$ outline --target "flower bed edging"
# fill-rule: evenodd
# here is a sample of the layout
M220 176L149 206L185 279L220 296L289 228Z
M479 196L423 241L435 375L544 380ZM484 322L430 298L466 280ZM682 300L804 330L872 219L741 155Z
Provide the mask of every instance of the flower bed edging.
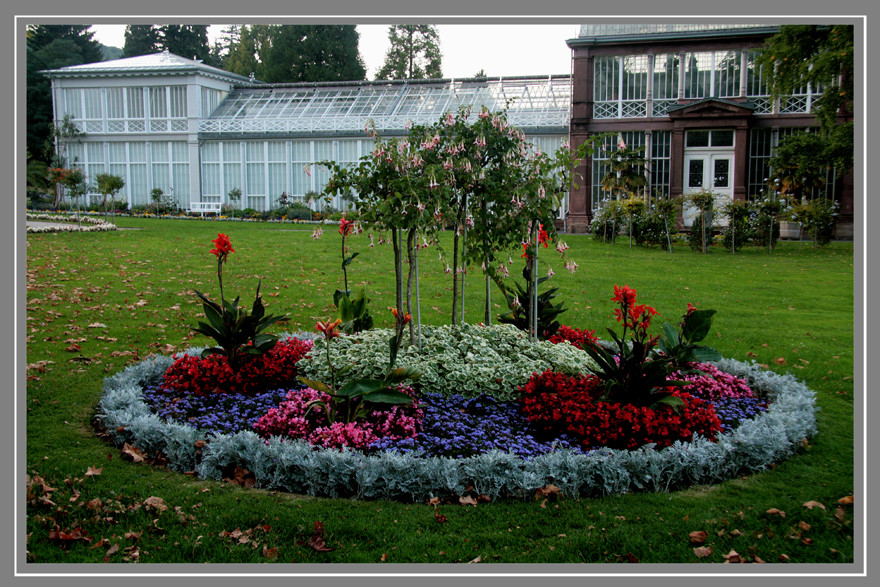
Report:
M526 460L497 451L462 459L444 457L420 458L398 453L363 454L358 451L317 448L299 440L264 439L251 431L227 435L210 435L181 424L167 423L151 412L141 397L144 383L163 374L174 358L155 355L106 379L97 417L118 446L127 442L148 453L163 452L171 469L181 472L193 472L201 478L219 480L237 465L255 474L256 486L318 496L421 501L434 496L463 494L471 484L476 492L493 497L526 498L550 482L560 487L565 496L571 498L638 491L667 491L687 485L715 483L767 467L795 453L801 440L816 434L815 393L790 374L781 375L732 359L723 359L716 364L722 370L741 377L773 401L768 410L730 432L719 435L715 443L699 437L688 443L678 442L659 451L648 445L634 451L603 449L582 455L565 449ZM194 445L199 439L208 443L200 449ZM199 354L202 349L188 349L187 354Z

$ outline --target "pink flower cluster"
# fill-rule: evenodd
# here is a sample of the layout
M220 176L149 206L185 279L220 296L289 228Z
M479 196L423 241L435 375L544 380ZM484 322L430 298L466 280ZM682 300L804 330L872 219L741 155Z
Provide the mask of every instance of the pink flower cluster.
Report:
M723 399L735 399L749 397L755 397L754 393L744 380L740 378L722 371L710 363L691 363L690 368L703 373L689 373L677 372L672 374L670 379L693 382L692 384L681 387L681 391L702 399L714 402Z
M309 409L309 403L314 401L329 402L330 398L326 393L309 388L300 390L290 390L279 407L271 409L253 424L254 430L263 437L275 435L306 440L309 444L330 448L340 448L344 446L364 450L377 440L384 438L394 439L415 438L421 429L424 411L419 408L416 400L409 406L392 406L388 409L378 409L371 412L366 418L347 423L340 421L329 423L324 406L316 405ZM405 392L414 396L412 388L400 388Z

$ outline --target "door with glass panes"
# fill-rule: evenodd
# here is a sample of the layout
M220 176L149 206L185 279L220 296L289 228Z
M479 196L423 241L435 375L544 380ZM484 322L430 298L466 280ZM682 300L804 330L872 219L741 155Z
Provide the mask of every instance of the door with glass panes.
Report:
M684 196L702 190L711 191L715 197L715 212L714 226L726 226L727 221L720 212L726 204L733 200L734 136L733 130L687 130L685 141L683 190ZM691 226L698 211L692 206L685 205L683 209L684 226Z

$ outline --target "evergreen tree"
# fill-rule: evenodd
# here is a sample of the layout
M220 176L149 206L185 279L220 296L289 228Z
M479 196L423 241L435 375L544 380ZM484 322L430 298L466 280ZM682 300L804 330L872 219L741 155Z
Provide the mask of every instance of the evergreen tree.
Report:
M389 29L389 39L392 45L386 54L384 65L377 74L376 79L429 79L442 77L441 68L441 54L439 46L439 38L434 25L392 25Z
M132 57L157 53L161 51L160 42L160 30L151 24L126 25L125 36L125 41L123 49L123 57Z
M358 41L359 35L354 25L279 25L271 28L269 44L260 71L260 80L268 82L306 82L365 80L366 70L358 51Z
M204 61L208 60L210 51L207 34L207 25L165 25L160 27L161 35L161 44L163 48L171 53L190 59L196 59Z
M27 147L34 156L50 162L54 157L54 149L50 141L50 126L53 122L51 87L50 81L39 71L102 61L103 57L100 44L92 39L94 32L89 32L90 25L30 25L27 30L26 51L27 58L26 87Z
M241 75L248 76L251 72L256 73L258 64L257 57L257 44L253 28L246 25L242 25L239 32L237 41L229 43L228 53L224 56L223 68L227 71Z

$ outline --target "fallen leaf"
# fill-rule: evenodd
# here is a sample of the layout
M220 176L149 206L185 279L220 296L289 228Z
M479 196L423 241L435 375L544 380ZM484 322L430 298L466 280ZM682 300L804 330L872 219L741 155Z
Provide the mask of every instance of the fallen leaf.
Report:
M161 512L169 509L162 498L154 496L152 496L143 501L143 505L154 508Z
M703 531L697 531L689 533L689 539L691 543L697 545L705 543L708 536L707 532Z
M704 558L711 555L713 551L711 547L701 546L702 547L697 547L693 549L694 554L699 558Z
M88 467L88 468L85 474L85 477L94 476L100 475L102 471L102 467L98 468Z
M837 500L837 503L844 505L850 505L854 503L854 497L851 495L843 497Z
M123 458L128 458L134 463L138 463L144 461L144 456L143 452L139 449L128 444L129 443L124 443L122 454Z
M388 557L387 553L383 553L379 560L382 562L386 562L388 558Z
M276 547L268 548L265 544L263 547L263 556L269 560L273 560L277 559L279 555L279 551Z
M468 564L477 563L481 562L482 560L481 556L479 556L474 559L469 561L468 560Z
M812 528L810 524L803 521L802 520L799 524L800 529L803 531L808 531Z
M97 322L91 324L90 325L89 323L88 328L105 328L107 327L105 324Z
M785 512L780 510L776 508L770 508L765 512L769 515L778 515L784 518L786 516Z
M109 562L112 555L118 552L119 548L118 543L114 544L108 549L103 558L103 562Z
M540 498L540 497L557 496L562 493L560 488L552 484L549 484L544 487L536 490L535 497L536 500Z
M460 496L459 501L461 505L472 505L475 507L478 505L476 500L469 496Z
M779 561L782 562L789 562L790 558L788 555L784 554L780 554L779 557Z
M742 558L736 551L732 550L726 555L723 555L727 563L742 563Z

